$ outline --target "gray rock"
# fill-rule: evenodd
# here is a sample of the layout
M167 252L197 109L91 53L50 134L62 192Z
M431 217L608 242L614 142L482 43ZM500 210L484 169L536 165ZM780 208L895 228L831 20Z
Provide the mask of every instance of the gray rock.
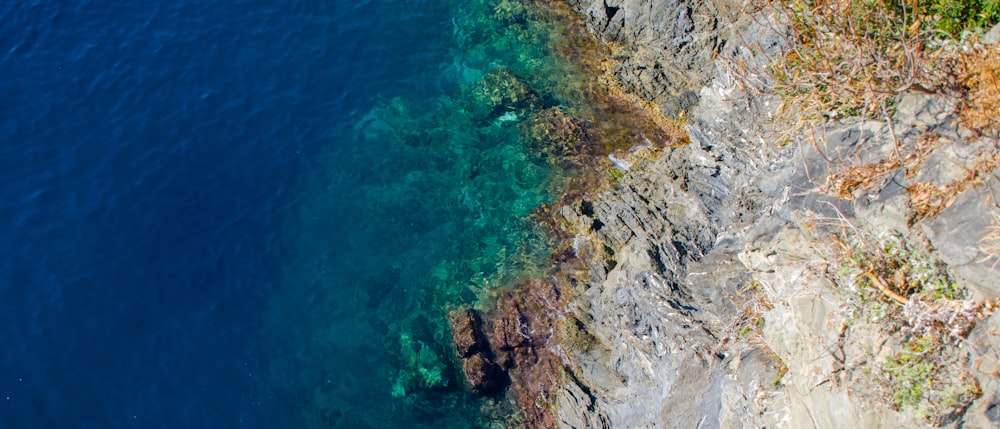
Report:
M965 191L957 197L954 203L935 218L921 222L920 226L953 274L967 285L978 291L981 296L991 298L1000 296L1000 264L998 260L999 254L985 252L981 240L987 236L991 227L996 228L993 216L1000 216L1000 211L996 207L996 197L993 190L1000 189L1000 168L994 170L986 185Z
M713 57L729 43L725 29L739 19L739 11L734 2L724 0L693 2L681 0L594 0L580 2L579 8L584 12L589 29L602 39L620 48L613 72L625 90L641 99L658 102L663 114L676 118L695 104L698 89L711 79Z
M939 125L955 110L954 100L942 95L919 93L907 93L900 96L897 101L897 112L892 120L904 128L896 131L905 131L907 127L930 127Z
M830 282L842 252L829 237L852 227L870 234L925 234L955 275L990 298L1000 295L992 260L974 247L989 225L987 189L1000 189L994 177L987 186L965 191L951 208L913 228L907 189L918 180L944 185L969 166L966 155L978 152L956 131L954 101L940 96L904 93L892 123L855 119L833 122L815 130L818 141L794 137L789 145L778 145L780 100L765 90L773 83L764 70L785 45L779 20L765 10L752 14L742 13L738 1L573 0L591 32L618 47L612 71L625 92L657 104L666 117L686 114L690 145L669 150L654 160L637 160L615 187L576 207L563 207L561 213L586 250L576 255L589 258L590 280L578 282L563 350L568 374L554 407L561 428L924 427L928 422L880 403L884 396L852 370L898 349L899 342L870 325L849 326L845 293ZM870 188L841 201L822 192L826 177L849 166L884 162L898 152L897 141L909 144L926 132L937 132L948 151L935 153L917 173L896 169ZM984 396L953 424L987 428L1000 422L1000 384L994 379L983 383ZM995 316L973 331L973 359L1000 357ZM741 338L733 322L756 310L765 320L760 331ZM980 379L1000 372L1000 365L983 364ZM752 286L769 303L766 309L746 290Z
M996 344L1000 344L1000 317L994 316L978 324L970 334L968 340L970 355L970 360L974 363L972 370L977 373L983 395L982 399L973 404L966 413L965 419L968 423L966 427L989 428L1000 427L1000 353L997 353Z
M944 186L964 178L974 167L974 162L983 150L983 144L971 144L964 140L952 141L948 139L943 139L942 148L934 152L919 170L914 180L916 182L926 182L936 186Z
M1000 43L1000 24L996 24L982 37L981 41L983 44L990 45Z

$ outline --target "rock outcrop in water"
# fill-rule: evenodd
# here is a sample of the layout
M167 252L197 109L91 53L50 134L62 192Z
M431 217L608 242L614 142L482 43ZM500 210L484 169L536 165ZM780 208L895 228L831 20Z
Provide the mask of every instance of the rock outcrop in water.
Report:
M786 46L774 13L732 1L585 0L574 2L590 31L614 47L610 70L619 87L669 118L686 116L690 144L635 159L612 187L556 209L573 241L573 255L588 273L572 282L533 281L504 295L486 330L501 366L509 370L529 427L615 428L812 427L1000 427L1000 316L990 315L999 294L997 256L980 245L997 227L991 216L1000 217L995 191L1000 187L997 141L960 128L954 99L914 92L901 95L891 123L857 119L834 121L784 145L776 144L789 127L782 120L781 99L770 93L766 67ZM935 309L915 295L885 298L878 289L857 287L856 277L875 277L862 259L905 254L908 263L924 266L926 276L942 279L942 294L955 293ZM867 171L865 188L846 187L836 180ZM919 342L930 337L948 340L933 352ZM868 242L878 242L877 256L864 253ZM942 204L940 190L955 192ZM929 185L939 194L920 194ZM940 329L961 325L950 334ZM970 180L969 171L983 172Z
M478 84L473 86L470 92L470 102L468 107L472 112L474 117L490 120L495 120L509 114L516 118L527 114L540 108L543 104L539 96L530 86L508 69L503 67L497 67L486 74Z
M558 107L552 107L533 114L522 126L522 132L537 154L557 156L563 158L571 158L583 155L594 156L584 151L592 147L589 134L579 120L566 113Z
M482 323L478 313L469 308L454 309L449 315L449 321L453 336L453 341L462 363L462 371L469 389L479 394L488 396L497 394L509 385L509 379L506 373L496 362L495 355L482 331Z

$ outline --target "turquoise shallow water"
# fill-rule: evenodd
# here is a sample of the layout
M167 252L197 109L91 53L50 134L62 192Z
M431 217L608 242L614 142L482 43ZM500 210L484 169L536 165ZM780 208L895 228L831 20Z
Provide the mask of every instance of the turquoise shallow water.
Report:
M67 2L36 0L0 3L0 281L0 428L236 427L447 427L502 426L503 406L479 401L465 393L454 362L443 313L458 304L478 303L491 290L543 269L551 242L529 219L534 209L561 192L567 175L549 158L526 147L520 126L531 111L555 105L575 110L573 69L549 52L552 26L513 2L496 0L224 1Z
M556 198L566 185L565 171L526 143L522 121L543 107L569 106L578 100L559 98L572 67L549 51L556 24L546 23L518 3L489 1L447 3L450 19L442 24L450 37L423 52L441 49L448 53L412 71L413 88L377 90L372 107L353 112L329 132L330 148L322 153L320 169L303 185L296 215L288 221L286 241L294 257L283 269L282 286L269 306L269 333L277 354L269 373L291 397L302 420L310 427L441 427L504 426L504 404L484 403L465 392L450 340L445 313L461 304L479 304L493 290L544 270L551 244L544 230L529 219L533 211Z

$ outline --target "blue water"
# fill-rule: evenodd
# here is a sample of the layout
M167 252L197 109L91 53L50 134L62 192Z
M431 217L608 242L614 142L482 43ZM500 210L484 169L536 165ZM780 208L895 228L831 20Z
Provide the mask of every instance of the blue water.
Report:
M234 1L212 2L11 1L0 4L0 328L0 427L279 427L290 422L289 402L267 377L266 344L261 340L268 300L282 285L282 226L289 221L304 175L316 166L313 156L333 144L327 133L338 121L370 103L374 92L413 92L421 64L433 64L452 34L442 2Z
M443 313L458 304L477 302L492 289L539 268L550 244L528 219L534 207L553 198L561 183L555 167L526 151L516 127L469 116L469 89L495 66L507 66L522 75L558 75L543 61L545 43L522 21L495 22L493 2L416 1L258 0L189 1L26 0L0 2L0 427L154 428L159 427L473 427L507 412L482 413L483 403L465 393L448 342Z

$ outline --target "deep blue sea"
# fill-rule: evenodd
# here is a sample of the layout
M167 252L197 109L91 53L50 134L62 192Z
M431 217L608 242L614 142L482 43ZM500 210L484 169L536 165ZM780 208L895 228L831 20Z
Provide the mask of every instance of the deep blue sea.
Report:
M515 125L524 115L482 116L477 83L500 66L539 83L547 76L565 77L546 49L545 26L527 21L523 9L509 1L409 0L236 0L206 1L15 0L0 2L0 428L91 428L474 427L502 416L463 391L443 316L450 307L477 302L490 290L542 268L549 240L527 220L532 210L555 196L563 182L559 169L527 150ZM541 90L548 104L569 103L557 99Z

